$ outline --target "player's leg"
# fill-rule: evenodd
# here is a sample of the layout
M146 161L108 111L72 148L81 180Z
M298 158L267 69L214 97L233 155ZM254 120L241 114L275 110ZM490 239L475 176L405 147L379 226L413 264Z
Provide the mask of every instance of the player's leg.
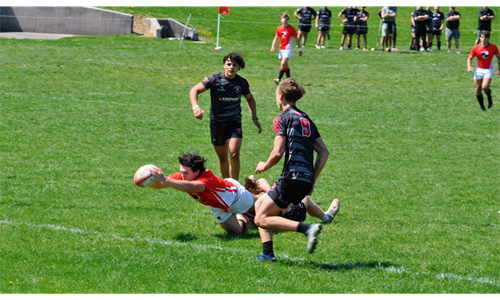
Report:
M482 88L487 96L488 104L488 108L491 108L493 104L492 102L492 98L490 86L492 79L492 78L485 76L484 78L483 76ZM489 72L491 73L491 76L493 76L493 72Z
M238 220L237 219L235 214L232 214L225 222L221 223L220 224L223 229L228 233L230 234L241 235L244 231L244 223L240 224Z
M214 148L216 153L218 157L218 163L222 178L230 178L229 166L228 151L228 146L229 145L225 144L224 145L216 146L214 144Z
M218 157L218 163L222 178L226 178L230 176L229 169L228 152L227 137L226 139L227 126L222 125L214 121L210 121L210 126L211 138L212 144L216 153Z
M459 51L459 38L455 38L455 42L456 50L457 53L461 53Z
M235 137L228 139L228 148L230 157L229 170L229 177L237 180L239 179L240 165L240 153L242 142L242 138L233 138Z
M303 36L302 46L305 46L306 45L307 37L309 32L305 31L302 32Z
M365 33L363 34L364 42L364 49L367 50L367 34Z
M484 100L484 98L482 94L482 86L484 77L479 79L475 79L474 81L476 93L476 97L478 101L481 108L481 110L485 111Z
M348 42L348 49L351 50L352 50L352 44L353 34L351 33L349 33Z
M430 31L427 35L427 49L430 50L431 50L434 37L433 33L431 32Z
M340 203L338 199L334 199L331 204L327 211L323 211L319 205L318 205L312 200L307 196L302 200L302 203L304 203L307 213L308 214L323 221L324 222L329 223L333 220L337 213L340 207Z

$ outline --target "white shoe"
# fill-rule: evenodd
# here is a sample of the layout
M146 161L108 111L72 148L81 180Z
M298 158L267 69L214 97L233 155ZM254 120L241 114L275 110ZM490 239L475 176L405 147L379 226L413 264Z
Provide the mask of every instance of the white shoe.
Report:
M460 51L458 50L455 52L458 54L460 54Z
M326 223L331 223L338 212L340 208L340 203L338 199L334 199L331 204L326 213L330 217L328 221L323 221Z
M274 81L278 86L280 82L279 79L274 79Z
M420 51L425 51L424 47L420 47Z
M448 50L447 53L451 53L451 50Z
M325 46L323 45L319 48L324 49L325 49Z
M343 46L342 45L339 49L339 50L343 50Z
M315 48L320 49L320 46L318 45L315 46L317 47Z

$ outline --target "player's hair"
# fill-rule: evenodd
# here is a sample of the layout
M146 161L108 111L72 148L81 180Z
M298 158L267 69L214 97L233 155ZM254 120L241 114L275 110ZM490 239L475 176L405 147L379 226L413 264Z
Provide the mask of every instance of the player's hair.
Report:
M289 20L289 15L285 12L283 12L281 16L281 18L285 18Z
M254 175L250 175L250 176L245 178L244 186L250 193L254 195L258 195L259 194L257 186L257 180Z
M229 60L234 63L238 64L240 69L242 69L245 67L245 63L243 58L240 54L235 52L232 52L228 54L223 58L223 64L228 60Z
M277 88L279 93L282 94L287 102L295 102L302 98L305 93L306 93L305 89L296 82L294 78L287 78L280 83Z
M485 36L483 37L488 37L489 39L490 35L490 31L484 30L482 30L481 33L481 35Z
M199 170L200 170L199 176L201 176L206 169L204 165L207 160L203 157L199 155L194 152L188 152L190 153L186 153L179 155L178 160L179 158L179 163L183 166L190 167L194 173Z

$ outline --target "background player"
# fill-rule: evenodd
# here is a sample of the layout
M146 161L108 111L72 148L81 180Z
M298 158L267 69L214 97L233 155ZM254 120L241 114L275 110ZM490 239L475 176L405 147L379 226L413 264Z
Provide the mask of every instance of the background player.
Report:
M344 24L343 35L341 39L341 45L340 50L343 50L343 48L346 36L348 35L348 50L352 50L352 38L356 31L355 17L357 16L358 10L355 6L351 6L342 10L338 15L338 16Z
M369 13L365 10L366 6L361 6L361 8L358 12L356 17L355 18L356 23L357 21L356 32L356 46L357 44L356 50L360 50L360 36L363 35L364 41L364 46L363 51L368 51L367 44L367 39L366 35L368 30L368 27L367 22L369 17Z
M294 27L288 24L289 16L286 12L282 12L281 19L282 25L277 28L276 34L272 43L271 52L273 53L278 40L280 41L279 52L279 59L281 59L281 63L279 75L277 79L273 79L275 83L278 84L285 73L286 73L288 79L291 76L288 61L291 57L293 48L293 40L295 40L299 49L299 56L302 56L302 50L296 31Z
M279 211L288 207L292 202L295 206L307 196L313 193L315 184L327 161L329 152L314 123L306 114L296 107L296 103L305 93L304 87L299 86L293 78L288 78L279 84L276 93L276 102L279 109L282 113L274 119L273 125L275 137L273 149L267 161L258 163L255 173L263 173L278 163L284 155L285 160L280 178L267 193L259 198L255 204L256 212L255 222L258 227L263 245L263 252L256 260L275 261L272 240L272 230L279 231L297 231L305 234L308 240L307 247L307 252L312 253L317 245L317 236L322 229L321 224L306 224L276 216ZM314 152L318 153L314 162ZM294 143L289 142L293 139Z
M482 110L485 111L484 102L482 93L483 89L487 96L488 102L488 108L491 108L493 104L490 86L491 81L493 78L494 71L493 62L493 56L497 57L498 66L496 74L500 76L500 54L497 46L489 43L490 35L490 31L482 31L480 37L481 43L473 47L471 52L467 60L467 68L469 73L473 71L471 64L473 58L477 56L478 63L474 72L474 82L476 90L476 96Z
M226 55L223 59L224 72L217 73L204 78L204 80L193 87L189 94L194 116L198 119L202 119L205 112L198 103L198 95L210 89L211 100L210 117L210 128L212 144L218 157L220 171L223 178L232 178L238 180L240 168L240 152L243 135L241 127L241 95L245 97L251 114L254 125L259 129L260 134L262 129L257 117L256 103L250 91L248 81L237 74L239 70L245 68L245 63L242 57L238 54L233 52ZM228 152L230 157L229 163Z
M311 21L316 18L316 11L312 8L308 6L304 7L302 7L298 9L294 12L294 16L299 19L298 32L298 36L299 42L303 43L302 44L302 47L305 47L306 43L307 37L311 29Z
M315 27L318 28L318 36L316 46L317 49L323 49L326 47L324 46L327 33L329 33L330 29L331 21L331 17L332 15L330 10L325 6L324 7L318 10L315 22Z
M442 30L444 25L445 15L439 10L440 8L439 6L435 6L434 9L435 9L432 15L433 21L433 34L430 39L428 43L428 47L432 49L432 45L434 37L436 37L437 44L438 50L439 52L441 49L441 38Z

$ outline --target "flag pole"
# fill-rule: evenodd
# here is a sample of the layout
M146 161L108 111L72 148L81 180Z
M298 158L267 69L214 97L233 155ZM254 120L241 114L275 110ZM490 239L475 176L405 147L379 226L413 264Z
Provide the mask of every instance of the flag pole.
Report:
M190 20L191 14L190 14L188 18L187 23L184 29L182 36L180 38L180 43L179 47L183 46L182 45L182 42L184 38L186 30L188 26Z
M219 51L223 49L223 48L219 46L219 35L220 25L220 21L221 15L219 11L218 15L218 19L217 36L217 42L216 46L214 50L217 51Z

